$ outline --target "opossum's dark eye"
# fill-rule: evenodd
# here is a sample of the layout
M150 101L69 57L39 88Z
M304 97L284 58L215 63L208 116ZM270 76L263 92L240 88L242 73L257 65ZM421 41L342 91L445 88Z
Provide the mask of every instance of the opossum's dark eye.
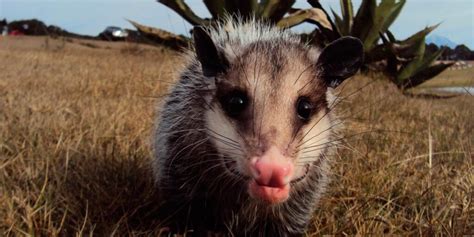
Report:
M221 103L223 108L227 113L229 116L233 117L237 117L244 111L247 106L248 102L248 99L245 93L236 91L229 94L225 96L221 99Z
M306 121L311 117L313 110L313 106L307 98L302 97L298 99L296 107L298 116L301 120Z

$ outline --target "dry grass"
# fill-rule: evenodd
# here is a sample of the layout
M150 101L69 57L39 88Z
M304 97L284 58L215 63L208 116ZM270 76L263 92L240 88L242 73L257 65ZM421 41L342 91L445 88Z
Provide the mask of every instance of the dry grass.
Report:
M474 67L470 68L451 70L446 70L439 75L437 77L422 84L419 86L424 88L437 87L474 87ZM474 62L468 62L467 63L474 66Z
M113 235L156 235L160 233L156 195L153 189L149 162L151 155L149 141L156 102L166 87L177 62L176 55L166 50L128 45L93 48L74 43L66 42L62 48L51 48L56 42L50 40L48 48L44 46L44 39L18 38L0 45L0 235L8 235ZM394 88L383 81L358 78L344 85L343 95L347 96L366 83L370 84L341 104L340 113L347 119L345 147L334 158L332 183L317 212L308 235L335 234L377 234L424 235L440 234L456 236L474 233L474 173L473 134L474 97L465 96L442 100L415 99L403 96Z

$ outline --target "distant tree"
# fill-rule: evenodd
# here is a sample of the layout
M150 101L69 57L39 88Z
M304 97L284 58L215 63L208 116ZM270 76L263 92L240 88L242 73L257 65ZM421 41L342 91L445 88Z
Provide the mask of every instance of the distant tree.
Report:
M10 31L17 31L21 32L26 35L48 35L48 33L47 26L42 22L36 19L31 19L27 20L22 20L14 21L10 22L8 26Z
M427 44L426 47L426 52L431 54L435 53L441 49L435 44L433 43L429 43L431 44Z
M8 21L7 23L6 19L4 19L0 21L0 34L3 35L8 35Z
M473 52L465 45L463 44L459 45L454 49L454 56L456 60L470 60L470 58Z
M443 52L440 59L445 60L456 60L454 56L454 50L447 46L441 46L441 49L443 49Z

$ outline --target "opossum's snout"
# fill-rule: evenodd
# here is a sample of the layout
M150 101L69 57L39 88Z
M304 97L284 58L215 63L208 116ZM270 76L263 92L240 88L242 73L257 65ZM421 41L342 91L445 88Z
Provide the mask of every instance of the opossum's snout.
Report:
M249 182L249 194L254 198L260 199L269 203L274 204L283 202L288 199L290 190L290 182L294 173L294 167L293 162L286 157L275 147L272 147L260 156L252 157L249 163L249 169L251 172L252 176Z

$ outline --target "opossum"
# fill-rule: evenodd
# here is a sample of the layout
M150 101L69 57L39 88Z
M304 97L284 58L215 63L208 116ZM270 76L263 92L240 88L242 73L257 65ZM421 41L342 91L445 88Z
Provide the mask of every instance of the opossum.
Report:
M178 231L193 230L195 234L210 231L237 236L298 236L304 233L320 198L328 182L328 160L335 143L335 128L339 122L333 111L334 98L331 90L357 72L363 63L363 46L359 39L348 37L342 37L321 49L303 42L299 36L287 30L253 20L231 20L209 27L194 27L193 32L194 45L187 54L187 60L178 80L161 106L154 135L154 177L162 199L169 212L167 220Z

